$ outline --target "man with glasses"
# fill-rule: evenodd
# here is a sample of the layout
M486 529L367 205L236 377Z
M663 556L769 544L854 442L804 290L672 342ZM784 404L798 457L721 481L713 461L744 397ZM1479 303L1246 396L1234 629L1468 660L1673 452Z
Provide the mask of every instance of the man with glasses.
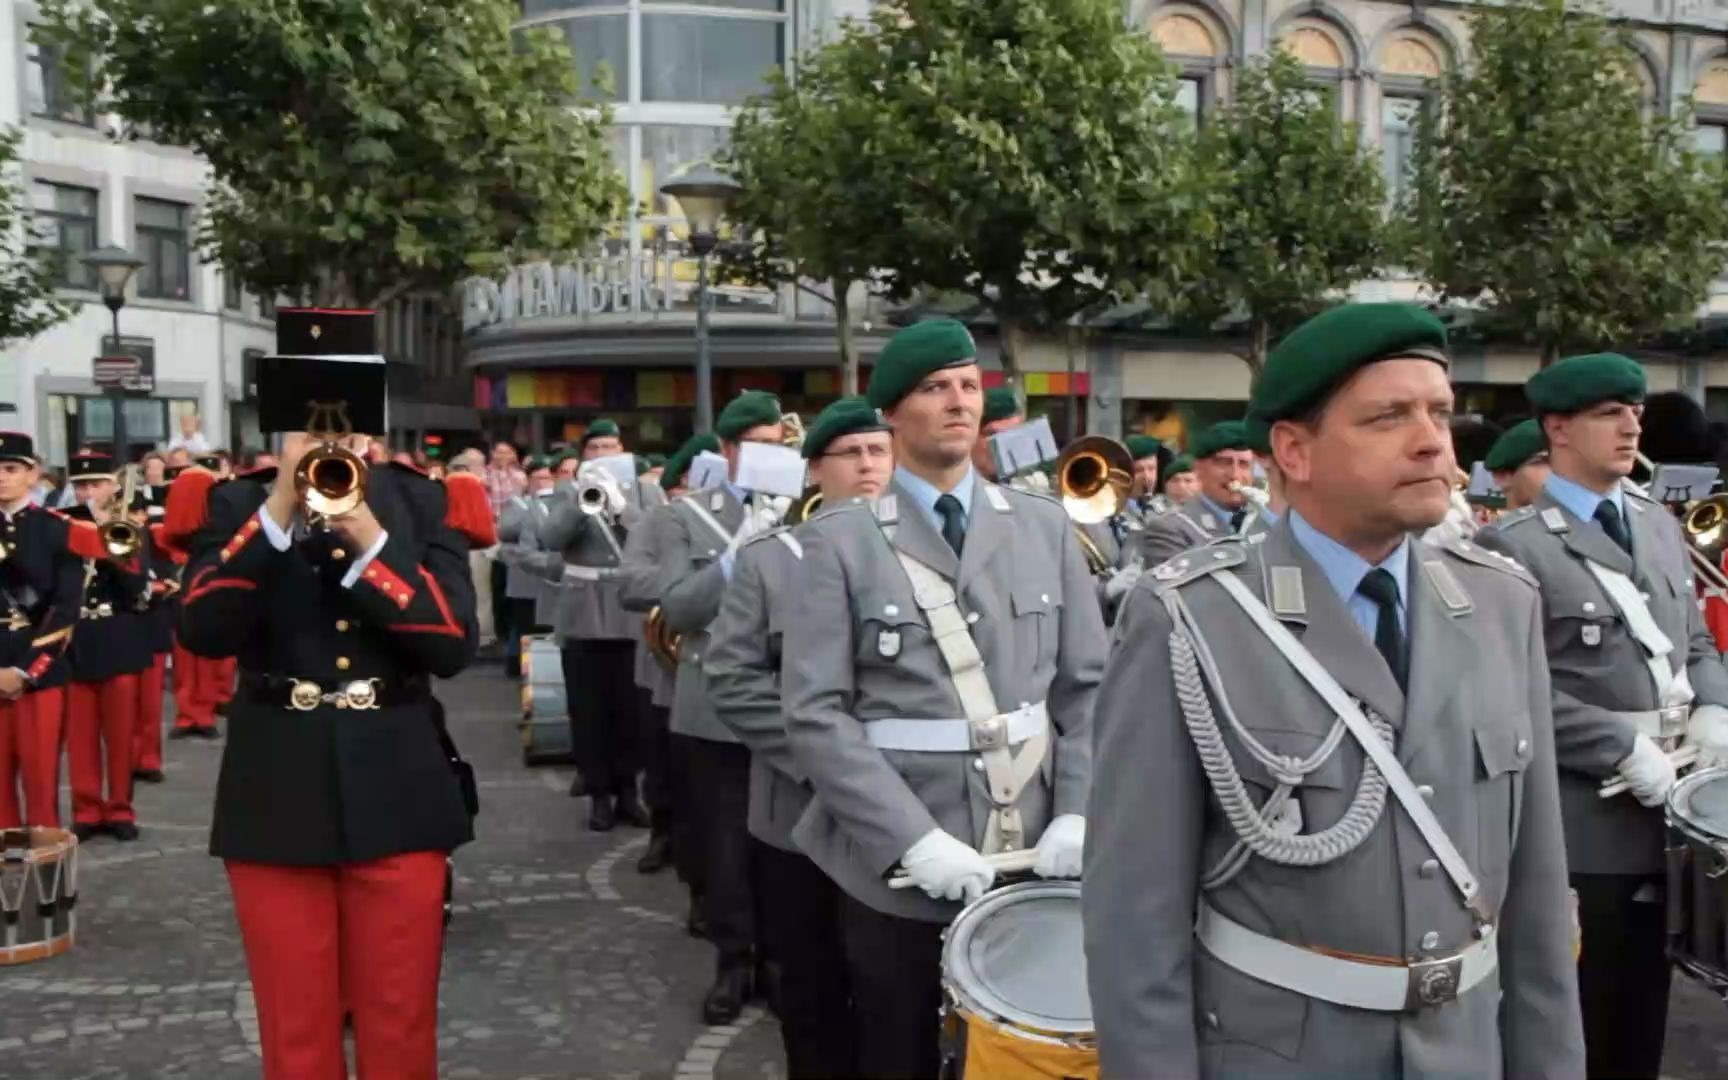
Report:
M779 684L788 613L801 600L794 586L807 523L792 529L774 529L740 547L711 638L705 668L716 713L743 741L751 753L749 829L759 872L760 939L773 976L789 1077L839 1077L857 1075L852 1046L851 1001L838 922L840 891L793 842L792 832L812 796L787 744ZM893 466L892 441L884 422L863 396L841 398L818 415L801 448L826 509L839 507L854 499L875 500L889 483Z

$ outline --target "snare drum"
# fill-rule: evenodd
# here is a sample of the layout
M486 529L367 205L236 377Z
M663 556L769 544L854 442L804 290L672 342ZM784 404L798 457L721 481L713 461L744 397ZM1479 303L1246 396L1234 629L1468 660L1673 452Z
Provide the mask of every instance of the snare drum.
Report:
M1669 954L1682 970L1719 992L1728 992L1728 768L1712 768L1693 772L1677 782L1669 796L1666 813L1669 830L1668 861Z
M524 764L532 765L572 762L571 737L567 712L567 694L562 672L561 655L557 640L552 636L532 636L522 638L521 662L522 680L521 694Z
M75 934L75 907L77 896L77 840L69 831L53 828L33 827L0 830L0 965L22 964L56 956L71 949Z
M943 1038L946 1074L971 1080L1004 1080L1008 1078L1098 1078L1098 1067L1084 956L1079 882L1051 880L1022 883L995 890L965 908L945 934L942 962L944 991Z

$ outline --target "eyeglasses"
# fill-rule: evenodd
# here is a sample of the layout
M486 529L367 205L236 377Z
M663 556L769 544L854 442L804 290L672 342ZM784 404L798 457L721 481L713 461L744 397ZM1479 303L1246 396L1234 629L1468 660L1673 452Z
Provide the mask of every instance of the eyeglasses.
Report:
M820 456L827 458L835 458L848 460L854 463L858 463L867 459L872 462L884 462L892 457L892 448L880 446L856 446L845 450L825 452Z

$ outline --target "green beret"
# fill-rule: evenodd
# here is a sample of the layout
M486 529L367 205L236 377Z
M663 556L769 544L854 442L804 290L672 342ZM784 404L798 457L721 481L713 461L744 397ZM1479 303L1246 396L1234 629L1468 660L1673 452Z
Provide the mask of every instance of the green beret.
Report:
M1252 449L1244 421L1238 420L1229 420L1216 423L1207 428L1196 437L1191 448L1192 457L1197 460L1206 458L1225 450Z
M730 441L754 427L781 423L782 413L778 399L768 391L750 390L741 393L725 406L715 423L715 433L722 439Z
M1491 471L1515 470L1546 449L1545 435L1539 421L1535 419L1527 419L1515 425L1500 435L1492 445L1484 460L1484 466Z
M648 458L642 455L635 455L633 458L634 467L636 476L640 477L647 472L653 467Z
M618 438L622 436L619 427L612 419L596 419L584 432L581 442L585 444L590 439L602 437L609 437Z
M871 405L879 409L892 407L932 372L976 362L976 346L965 325L953 319L940 318L922 321L900 330L890 339L877 358L866 392Z
M1337 306L1310 319L1286 336L1270 353L1249 401L1248 412L1258 426L1301 415L1357 370L1377 361L1399 357L1420 357L1448 365L1446 329L1439 319L1421 306L1403 303L1360 303Z
M664 490L669 491L678 486L694 460L701 452L720 453L719 439L712 433L701 433L692 436L667 460L659 483Z
M548 456L538 455L528 457L524 466L524 470L529 473L544 469L553 469L553 460Z
M1175 457L1164 471L1163 478L1166 482L1170 479L1182 474L1192 472L1194 463L1193 457L1187 454L1182 454Z
M1270 457L1272 453L1269 424L1257 422L1251 419L1245 419L1243 423L1249 449L1258 455Z
M1125 446L1132 459L1136 461L1157 456L1163 448L1162 442L1154 437L1136 434L1126 437Z
M568 460L582 461L582 454L580 450L573 448L565 448L556 454L550 461L551 467L555 470L564 462Z
M1018 416L1020 412L1019 404L1011 387L1003 386L985 390L982 423L988 424Z
M807 432L802 447L802 454L807 460L819 457L834 440L846 435L862 432L886 431L888 427L877 412L861 394L841 398L828 406L819 414Z
M655 453L645 455L651 469L664 467L667 462L667 455Z
M1647 387L1644 369L1637 362L1619 354L1601 353L1566 358L1538 372L1525 385L1526 397L1538 414L1571 414L1605 401L1640 402L1645 398Z

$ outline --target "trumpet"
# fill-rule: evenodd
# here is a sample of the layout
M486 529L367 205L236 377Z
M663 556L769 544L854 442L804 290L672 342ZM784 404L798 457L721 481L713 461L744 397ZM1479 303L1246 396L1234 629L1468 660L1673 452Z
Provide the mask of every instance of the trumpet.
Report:
M623 502L623 494L615 477L603 467L586 463L578 469L576 479L578 505L582 512L593 516L614 517L611 508L613 502Z
M318 433L324 441L305 454L297 464L294 475L295 489L308 513L318 519L350 513L364 501L368 484L368 465L364 459L339 444L336 436L326 433Z
M1077 526L1102 523L1121 513L1132 486L1132 457L1122 444L1101 436L1084 436L1066 447L1056 462L1055 487L1063 506ZM1109 574L1115 567L1084 529L1077 528L1076 533L1091 572L1095 575Z
M110 503L108 509L110 520L99 526L99 532L107 557L116 560L126 560L136 556L142 547L142 532L126 519L137 488L137 470L128 464L125 469L125 478L120 491Z
M1230 490L1241 495L1247 500L1255 504L1257 508L1263 509L1269 504L1270 495L1265 489L1252 484L1244 484L1237 482L1232 482L1229 486Z

